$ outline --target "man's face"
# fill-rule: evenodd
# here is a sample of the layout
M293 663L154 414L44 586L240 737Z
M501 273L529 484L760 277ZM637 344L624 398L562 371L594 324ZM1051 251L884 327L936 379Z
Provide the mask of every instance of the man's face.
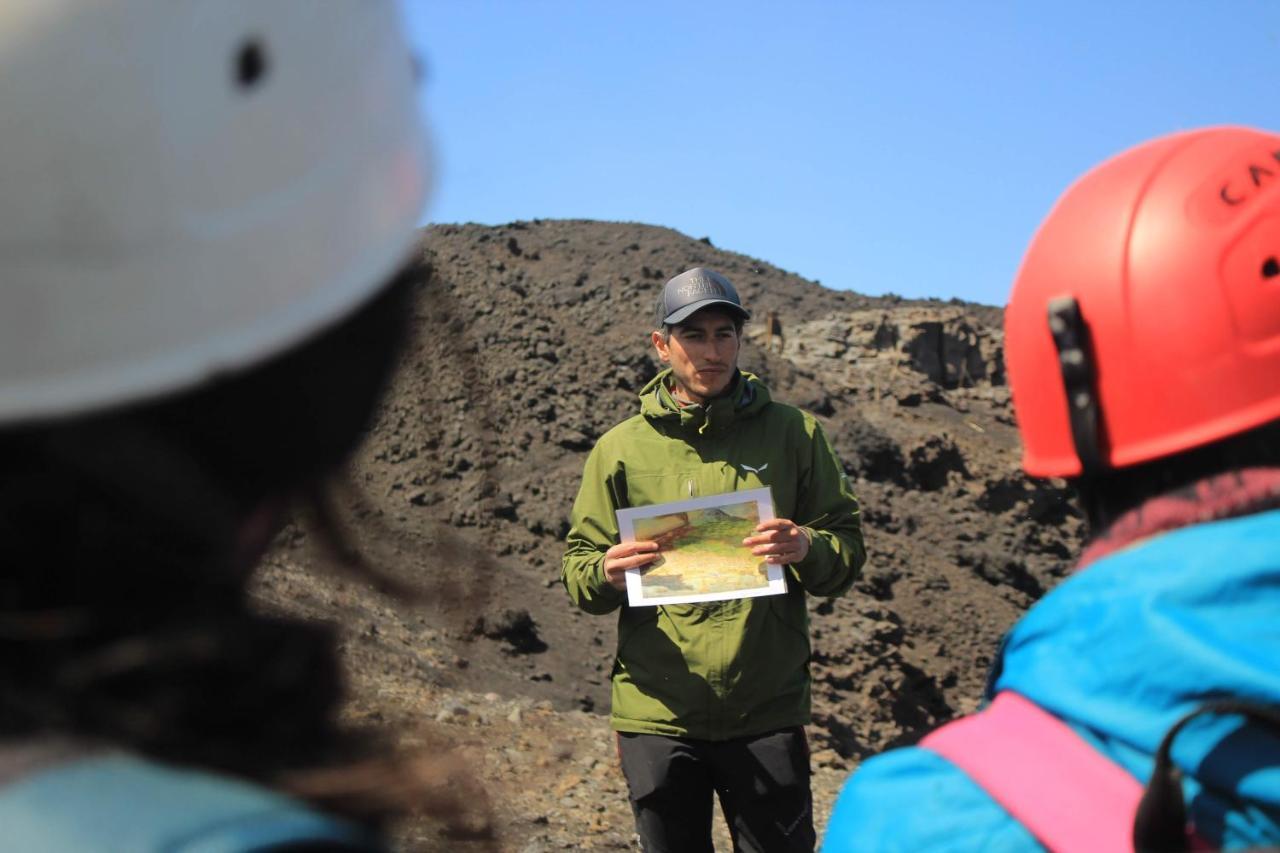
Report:
M669 338L664 341L661 334L655 331L651 336L662 362L671 366L677 388L688 402L702 403L725 392L735 373L740 343L738 332L733 319L728 313L709 308L697 312L685 321L671 330Z

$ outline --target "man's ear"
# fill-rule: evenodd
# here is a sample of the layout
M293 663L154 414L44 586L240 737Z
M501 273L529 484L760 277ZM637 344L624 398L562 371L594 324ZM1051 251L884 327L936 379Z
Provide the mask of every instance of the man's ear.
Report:
M669 343L658 330L651 333L651 341L653 345L658 353L660 360L664 363L670 363Z

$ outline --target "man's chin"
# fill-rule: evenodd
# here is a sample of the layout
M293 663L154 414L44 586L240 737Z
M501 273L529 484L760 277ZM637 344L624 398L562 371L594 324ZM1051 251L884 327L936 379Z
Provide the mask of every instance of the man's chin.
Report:
M696 377L689 381L680 382L685 393L702 401L706 401L727 394L732 383L733 374L727 371L720 374L713 374L713 381L704 381Z
M730 382L726 379L725 381L712 384L704 384L695 392L705 399L710 399L722 396L727 393Z

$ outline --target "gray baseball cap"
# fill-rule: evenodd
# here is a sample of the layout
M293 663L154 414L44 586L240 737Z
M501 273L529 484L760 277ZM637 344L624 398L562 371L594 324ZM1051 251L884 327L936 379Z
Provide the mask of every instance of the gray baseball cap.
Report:
M659 325L677 325L705 307L720 306L744 320L750 320L750 312L743 308L737 291L726 277L710 269L696 267L673 277L664 286L657 305L657 319Z

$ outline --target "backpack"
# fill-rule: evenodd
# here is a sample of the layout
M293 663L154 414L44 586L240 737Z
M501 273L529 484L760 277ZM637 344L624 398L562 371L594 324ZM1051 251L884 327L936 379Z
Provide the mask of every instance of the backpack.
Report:
M922 739L920 746L945 758L960 769L1050 850L1101 853L1138 850L1182 851L1211 849L1188 823L1179 772L1168 756L1175 737L1190 720L1203 714L1237 714L1280 730L1280 710L1237 700L1210 701L1185 715L1162 737L1147 787L1090 745L1062 721L1017 693L1003 690L981 713L949 723Z

